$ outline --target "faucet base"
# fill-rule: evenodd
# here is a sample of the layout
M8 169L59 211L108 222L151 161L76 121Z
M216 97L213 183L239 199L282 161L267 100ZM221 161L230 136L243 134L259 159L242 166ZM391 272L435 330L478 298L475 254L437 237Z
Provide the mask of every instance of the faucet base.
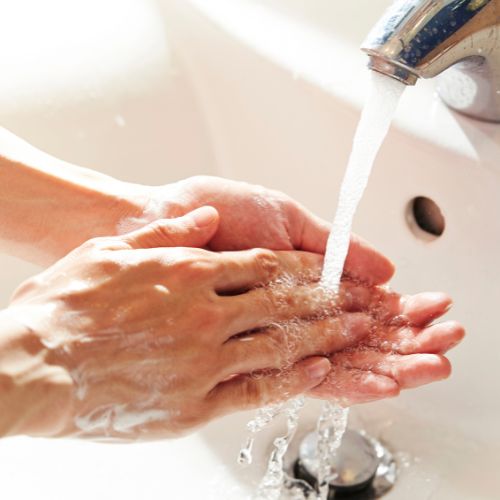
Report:
M438 77L438 92L443 101L451 108L465 115L481 120L500 123L500 62L487 61L484 57L476 56L465 60L448 69Z

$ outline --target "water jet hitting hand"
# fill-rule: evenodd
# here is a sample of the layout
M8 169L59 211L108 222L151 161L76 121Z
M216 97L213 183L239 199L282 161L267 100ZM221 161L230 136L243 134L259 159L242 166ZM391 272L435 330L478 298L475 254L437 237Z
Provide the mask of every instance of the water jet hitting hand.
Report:
M209 177L196 177L167 186L153 187L129 184L67 163L41 152L0 128L0 186L10 186L2 192L0 236L8 251L42 264L49 264L92 236L101 236L81 246L53 267L21 287L10 307L1 314L5 331L0 348L1 367L8 366L6 376L15 381L20 374L16 362L5 362L20 349L21 357L35 372L29 385L13 384L20 390L3 393L4 401L22 400L21 408L30 407L28 422L17 420L13 412L2 412L0 434L34 433L48 435L75 432L90 436L119 434L121 438L148 437L150 427L157 426L159 436L170 434L161 421L175 422L177 408L157 403L157 395L145 401L149 386L172 387L171 393L181 396L183 384L175 380L175 364L190 358L196 367L186 378L210 380L211 410L179 428L188 429L217 415L287 397L310 388L330 366L324 354L332 351L336 335L315 342L320 326L339 333L352 325L353 341L363 335L359 318L317 318L311 322L323 300L315 282L319 279L329 226L283 193L248 184ZM345 273L370 285L388 281L394 269L390 261L361 239L353 235ZM73 430L61 427L62 412L68 405L79 417ZM97 398L98 405L80 403L91 393L90 386L120 396ZM208 204L215 207L220 218L208 209L185 219L171 219ZM116 248L130 243L124 230L135 230L137 248ZM226 286L220 290L213 284L219 279L226 262ZM278 274L292 276L294 289L275 279ZM222 254L180 247L207 247ZM41 382L48 401L41 399L37 384ZM286 252L247 249L256 245ZM201 276L213 275L212 288ZM169 341L186 331L181 343ZM210 342L215 331L221 332L218 342ZM244 273L262 278L244 280ZM213 332L200 339L199 330ZM166 283L174 280L177 294ZM48 411L56 399L57 412ZM32 209L36 201L41 209L35 213ZM130 383L130 401L124 396ZM206 219L202 227L194 219ZM42 424L35 415L47 417ZM38 366L38 357L48 358ZM320 352L321 360L310 357Z
M333 368L324 383L311 391L310 395L324 399L333 399L346 406L397 396L402 389L412 388L447 378L450 373L450 363L443 355L463 339L464 328L454 320L436 324L432 323L450 309L451 299L444 293L423 293L412 296L403 296L382 288L368 288L352 284L344 283L340 299L344 311L364 311L371 316L373 322L370 333L356 344L330 356Z
M384 295L384 291L373 288L369 291L352 288L346 301L340 292L342 275L349 275L351 266L348 257L354 216L367 184L375 159L389 129L392 119L405 86L401 83L376 73L371 73L371 88L353 142L353 147L340 192L338 205L326 250L325 261L320 284L326 291L337 295L338 304L369 304L375 322L371 333L357 344L331 356L332 368L326 380L309 394L326 400L317 425L317 468L318 498L325 500L329 494L329 478L332 474L331 459L340 445L347 423L349 405L396 396L402 388L410 388L446 378L450 372L450 364L442 354L461 340L465 332L459 324L451 323L429 327L432 321L446 312L451 302L444 294L426 294L407 301L405 307L400 299L397 307L388 307L397 295ZM275 472L283 469L283 457L297 427L297 413L302 405L297 405L291 420L296 423L285 437L285 447L276 445L256 498L266 500L279 497L283 489L285 476ZM373 297L381 297L378 305L373 309Z
M218 230L219 216L215 209L206 206L178 219L161 220L122 236L97 238L86 243L40 275L26 282L19 288L4 315L16 324L16 335L0 351L5 359L19 348L26 363L36 364L38 376L14 396L31 410L28 421L15 420L15 415L4 415L1 432L5 435L18 433L116 439L148 439L177 435L193 429L215 417L241 409L256 407L305 392L322 382L331 367L324 355L355 344L369 332L370 319L361 311L334 316L335 305L318 285L323 259L319 254L289 251L254 250L216 253L188 246L204 246ZM44 381L45 392L54 396L45 400L36 395L40 380ZM57 409L49 411L54 405L53 397L58 400Z

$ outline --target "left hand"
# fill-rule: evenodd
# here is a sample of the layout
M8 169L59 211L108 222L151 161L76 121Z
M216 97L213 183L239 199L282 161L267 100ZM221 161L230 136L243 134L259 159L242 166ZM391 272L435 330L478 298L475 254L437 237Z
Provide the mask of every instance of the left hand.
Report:
M122 221L122 230L126 231L137 228L156 218L177 217L201 206L210 205L218 210L220 217L220 227L208 246L214 251L243 250L259 247L275 250L300 250L324 254L330 230L329 224L314 215L297 202L283 193L255 185L215 177L197 176L170 185L159 187L152 187L129 185L130 194L127 198L131 206L135 204L136 215ZM358 236L352 235L349 253L345 265L345 272L349 277L370 285L384 284L393 276L394 266L387 258Z
M444 293L428 292L410 296L406 296L378 287L368 288L344 282L339 297L338 305L342 311L368 313L372 318L372 332L357 343L331 355L332 369L327 378L322 384L312 390L309 395L323 399L332 399L345 406L373 401L397 396L401 390L413 388L448 378L451 372L451 364L444 354L455 346L463 339L465 332L463 326L454 320L435 324L432 323L447 312L451 305L451 299Z

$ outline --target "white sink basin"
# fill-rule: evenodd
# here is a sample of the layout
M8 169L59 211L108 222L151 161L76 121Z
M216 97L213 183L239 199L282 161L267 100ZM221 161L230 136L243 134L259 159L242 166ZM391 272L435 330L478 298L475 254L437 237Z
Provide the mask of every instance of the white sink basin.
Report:
M338 2L327 0L163 0L96 0L81 2L19 0L1 12L0 42L10 50L0 52L0 67L9 69L0 80L0 107L2 125L56 156L135 182L164 183L197 173L210 173L262 184L284 190L323 216L331 219L367 80L363 56L356 48L389 0ZM446 290L456 299L452 316L465 324L469 337L450 355L455 369L449 381L403 394L399 399L355 408L352 421L385 440L407 466L387 499L418 499L461 500L498 498L500 478L497 472L500 456L500 406L497 382L500 378L500 337L495 330L500 293L495 281L500 268L500 126L475 122L452 113L434 97L433 82L422 82L404 96L395 126L385 143L355 222L355 229L389 255L399 265L394 287L401 291ZM16 499L144 498L155 499L244 499L260 476L275 429L263 434L256 448L256 465L242 471L235 462L249 414L240 414L215 422L202 431L182 440L125 446L16 438L0 442L2 497ZM409 223L408 206L414 197L423 195L435 200L447 220L443 236L432 241ZM0 299L4 305L15 285L36 268L2 255ZM304 412L301 434L312 428L317 412L314 406Z

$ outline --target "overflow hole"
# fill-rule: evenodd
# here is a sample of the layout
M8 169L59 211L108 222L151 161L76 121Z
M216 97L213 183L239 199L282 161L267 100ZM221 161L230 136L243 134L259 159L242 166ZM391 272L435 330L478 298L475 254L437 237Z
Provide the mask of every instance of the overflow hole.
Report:
M420 196L415 198L410 202L409 211L409 220L410 226L418 236L427 235L428 238L435 239L441 236L444 232L446 224L445 219L439 206L430 198ZM418 227L421 231L416 230Z

